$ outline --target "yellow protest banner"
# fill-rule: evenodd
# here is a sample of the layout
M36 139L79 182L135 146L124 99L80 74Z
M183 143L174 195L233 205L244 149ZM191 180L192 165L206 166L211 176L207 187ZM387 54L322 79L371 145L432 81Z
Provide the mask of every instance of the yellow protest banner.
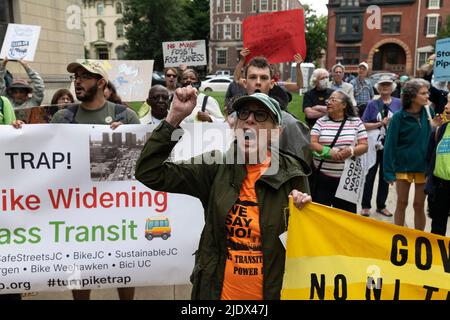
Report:
M285 270L281 299L319 300L403 300L450 299L450 238L436 235L366 218L355 214L313 203L300 210L295 207L291 199Z

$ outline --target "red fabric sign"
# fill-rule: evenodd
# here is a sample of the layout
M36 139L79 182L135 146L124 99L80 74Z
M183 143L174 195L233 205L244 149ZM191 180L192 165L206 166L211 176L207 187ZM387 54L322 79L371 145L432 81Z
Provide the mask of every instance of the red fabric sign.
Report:
M244 48L250 48L250 54L246 57L248 62L252 57L259 56L263 56L267 58L271 64L294 61L294 55L299 52L305 60L306 55L306 51L304 13L303 9L297 9L295 10L289 10L251 16L243 20L243 38Z

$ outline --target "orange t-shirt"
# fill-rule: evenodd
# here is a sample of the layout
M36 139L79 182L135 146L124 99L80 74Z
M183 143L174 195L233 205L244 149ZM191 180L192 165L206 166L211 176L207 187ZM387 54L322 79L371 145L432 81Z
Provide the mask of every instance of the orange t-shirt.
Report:
M255 183L267 169L270 164L270 157L264 163L253 165L247 165L247 175L241 188L239 198L233 206L227 216L226 221L228 256L226 263L221 299L224 300L263 300L263 276L262 272L263 262L263 256L261 242L259 211L255 190Z

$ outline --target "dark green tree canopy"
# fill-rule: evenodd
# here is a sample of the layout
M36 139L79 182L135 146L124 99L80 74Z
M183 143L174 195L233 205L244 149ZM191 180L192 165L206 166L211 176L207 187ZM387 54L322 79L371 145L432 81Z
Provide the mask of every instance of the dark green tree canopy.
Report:
M162 42L173 41L209 39L209 1L205 0L124 0L125 8L123 21L127 27L126 32L126 37L128 41L126 48L126 57L129 59L153 59L155 62L155 69L163 69Z
M303 5L304 10L305 14L305 33L307 49L307 56L304 61L313 62L321 58L321 50L327 48L327 16L317 16L315 11L307 5Z

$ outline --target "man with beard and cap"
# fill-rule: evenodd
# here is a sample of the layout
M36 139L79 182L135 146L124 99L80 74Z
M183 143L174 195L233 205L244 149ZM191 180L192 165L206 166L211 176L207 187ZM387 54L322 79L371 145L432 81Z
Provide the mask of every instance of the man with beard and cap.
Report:
M70 106L57 112L52 119L51 123L69 123L92 124L105 124L109 125L114 129L123 124L140 124L139 120L135 112L131 109L125 106L107 101L104 95L104 90L108 80L108 75L101 63L87 60L80 63L75 62L68 65L67 71L73 73L72 77L75 87L75 92L77 99L82 103Z
M122 124L140 124L137 114L131 109L123 105L117 104L107 101L104 94L104 90L108 82L108 75L101 63L86 60L81 63L75 62L68 65L67 71L73 74L72 78L75 86L75 92L77 99L82 103L68 106L64 109L58 111L52 118L51 123L67 123L90 124L103 124L110 125L113 130ZM118 288L119 296L120 300L132 300L134 296L134 288ZM72 290L74 300L89 300L91 290Z
M158 125L167 115L169 107L170 95L169 90L165 87L161 85L155 85L150 88L147 100L146 99L147 104L151 107L148 113L143 116L139 121L143 124L153 124Z
M170 138L175 135L181 138L183 131L179 127L183 120L191 114L197 104L197 90L188 86L176 90L168 116L153 132L146 144L137 162L135 175L138 180L153 190L186 194L198 198L204 206L205 225L201 234L200 245L195 254L195 264L191 278L193 284L192 299L225 300L253 300L280 299L285 259L285 250L279 236L286 231L284 208L288 206L288 200L291 195L296 206L301 208L312 199L304 192L309 192L308 183L306 177L310 171L309 167L304 161L279 151L276 146L282 123L281 109L277 101L262 93L257 93L237 99L233 104L237 119L234 126L236 140L225 155L218 152L210 152L181 163L166 161L177 142ZM245 226L240 230L251 237L243 236L242 232L235 232L233 220L242 222L244 218ZM251 272L239 273L234 271L251 267Z

